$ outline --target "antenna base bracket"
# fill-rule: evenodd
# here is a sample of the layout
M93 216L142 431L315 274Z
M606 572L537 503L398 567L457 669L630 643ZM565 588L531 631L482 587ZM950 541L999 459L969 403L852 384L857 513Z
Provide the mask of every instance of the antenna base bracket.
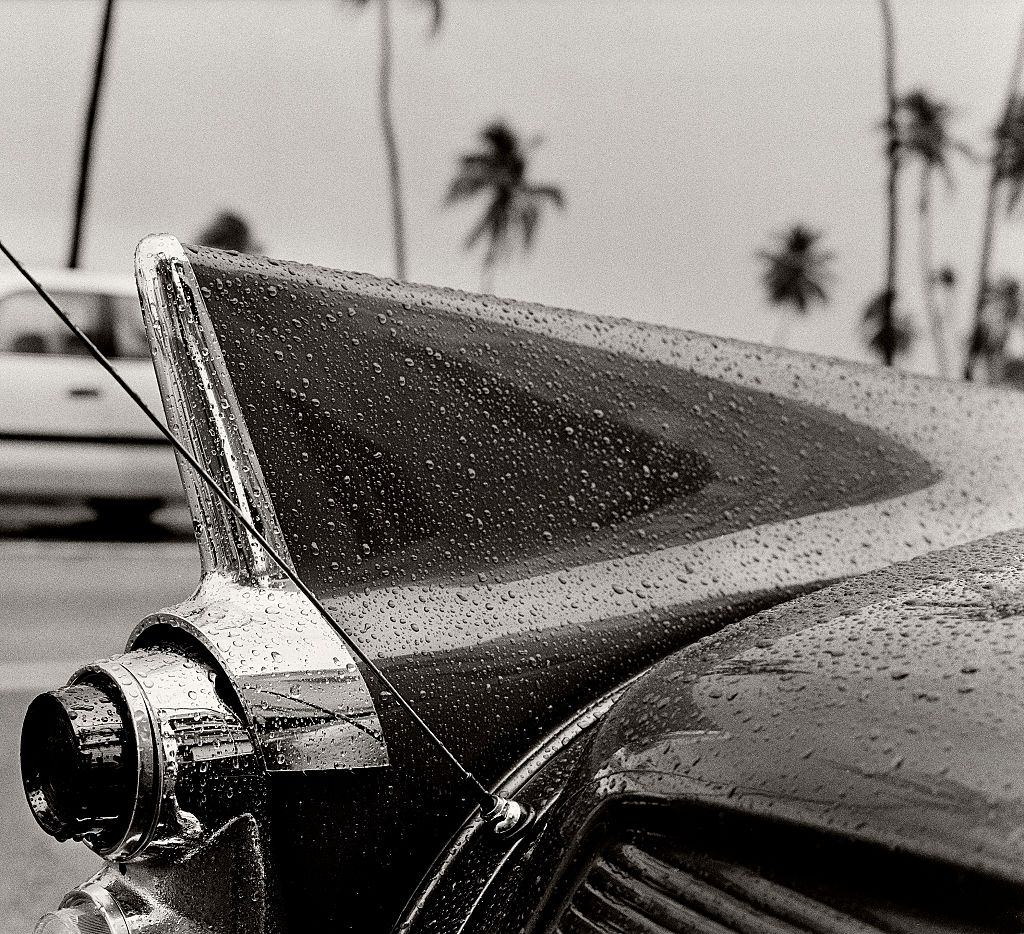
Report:
M481 818L485 824L489 825L494 835L504 840L511 840L519 838L533 824L535 813L531 808L514 800L495 795L490 795L491 807L487 811L481 805Z

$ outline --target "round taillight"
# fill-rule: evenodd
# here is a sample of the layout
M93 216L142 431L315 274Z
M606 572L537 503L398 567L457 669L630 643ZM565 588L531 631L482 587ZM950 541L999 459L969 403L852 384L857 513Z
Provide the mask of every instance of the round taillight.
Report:
M136 787L136 754L133 730L126 720L127 710L113 688L98 682L81 682L38 696L28 708L22 732L21 757L24 786L31 810L41 827L57 839L115 837L121 835L131 815Z
M119 906L102 885L90 882L68 894L57 911L44 915L37 924L34 934L130 934L130 928Z
M124 861L159 852L179 851L202 840L206 832L202 819L208 814L222 816L204 790L213 775L239 777L258 768L249 734L240 716L218 692L216 670L193 649L169 645L154 645L98 662L76 672L67 686L38 696L26 712L21 741L22 778L31 809L40 827L58 839L78 838L106 859Z

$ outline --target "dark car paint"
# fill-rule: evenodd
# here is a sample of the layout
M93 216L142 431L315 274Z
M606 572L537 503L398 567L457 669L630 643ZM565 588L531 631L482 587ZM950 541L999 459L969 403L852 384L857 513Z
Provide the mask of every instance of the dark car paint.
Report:
M822 582L1021 523L1024 505L1016 479L1024 459L1012 426L1024 407L1009 395L961 390L850 365L764 351L736 343L318 270L200 250L190 254L295 562L360 643L484 782L491 781L588 701L700 636ZM270 776L272 855L289 927L389 928L446 841L470 811L465 788L368 674L391 755L390 768L338 773L289 773ZM581 470L589 471L576 502L569 500Z
M882 904L872 866L900 866L899 897L923 913L936 903L935 888L941 879L950 903L976 919L998 902L1024 907L1024 557L1024 533L1014 531L834 585L738 622L669 657L635 680L604 719L561 751L516 792L541 813L535 831L509 858L481 826L466 834L444 857L444 870L421 895L403 930L411 932L546 929L579 865L611 826L651 827L691 846L757 852L776 870L800 865L798 878L819 874L855 901ZM985 890L992 905L962 905L974 890Z
M1024 884L1024 533L1015 532L928 556L841 584L765 612L706 639L657 666L628 691L601 727L589 762L602 800L627 795L694 800L803 824L979 870Z
M191 258L247 420L259 425L252 437L298 570L326 598L365 584L452 583L480 573L497 582L617 555L715 537L735 530L897 496L930 484L936 473L917 451L830 411L749 388L742 391L698 373L558 339L529 336L509 324L476 319L440 290L420 290L415 305L377 288L373 280L325 277L290 266L288 277L273 268L235 282L203 252Z

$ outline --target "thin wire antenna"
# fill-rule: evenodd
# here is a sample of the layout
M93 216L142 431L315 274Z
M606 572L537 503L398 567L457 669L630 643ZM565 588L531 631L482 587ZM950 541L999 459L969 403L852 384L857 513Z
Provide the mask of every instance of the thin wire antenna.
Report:
M229 495L116 370L106 356L80 328L61 309L42 286L0 240L0 250L60 319L78 337L93 357L123 390L180 455L204 481L274 561L285 575L307 599L357 657L395 698L419 727L465 781L472 786L485 820L505 813L507 805L518 806L488 791L423 720L404 696L376 664L365 653L265 537L242 512Z

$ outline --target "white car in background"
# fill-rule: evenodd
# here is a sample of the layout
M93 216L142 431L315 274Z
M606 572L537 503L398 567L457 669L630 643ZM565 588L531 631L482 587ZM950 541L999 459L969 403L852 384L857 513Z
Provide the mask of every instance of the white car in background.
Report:
M0 500L42 502L86 502L102 517L124 521L143 520L162 504L185 500L173 452L167 442L89 355L81 343L22 279L0 275ZM155 411L161 411L160 395L144 330L135 283L131 278L65 270L37 274L58 304L112 360L120 373Z

